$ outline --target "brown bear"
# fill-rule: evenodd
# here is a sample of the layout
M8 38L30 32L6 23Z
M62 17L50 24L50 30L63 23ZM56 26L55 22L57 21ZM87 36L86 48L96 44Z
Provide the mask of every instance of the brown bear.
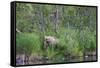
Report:
M56 37L50 36L45 36L44 39L44 48L46 48L47 50L48 46L52 46L53 47L57 45L59 41Z

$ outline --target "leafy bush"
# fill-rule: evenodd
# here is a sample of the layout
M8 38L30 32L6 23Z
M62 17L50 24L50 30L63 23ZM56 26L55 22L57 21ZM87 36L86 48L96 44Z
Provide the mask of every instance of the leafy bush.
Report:
M30 53L38 54L40 52L42 43L38 34L32 33L17 33L16 38L16 48L18 53L23 52L24 53L25 52L27 54L32 54Z

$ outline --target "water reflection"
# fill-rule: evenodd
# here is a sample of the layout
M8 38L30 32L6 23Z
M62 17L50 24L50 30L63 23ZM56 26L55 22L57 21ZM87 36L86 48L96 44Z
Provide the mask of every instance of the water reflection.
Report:
M96 56L94 55L93 56L80 56L80 57L72 57L73 56L63 57L63 58L52 58L52 59L50 59L46 57L41 57L41 58L35 58L35 60L28 60L27 63L23 57L23 56L22 56L16 59L16 63L17 65L28 65L28 64L47 64L47 63L68 63L68 62L95 61L96 60ZM34 59L34 58L33 59Z

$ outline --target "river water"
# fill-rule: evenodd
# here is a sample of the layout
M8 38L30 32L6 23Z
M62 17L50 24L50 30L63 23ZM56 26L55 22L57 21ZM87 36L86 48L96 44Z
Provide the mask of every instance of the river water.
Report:
M96 61L97 60L96 55L92 55L94 56L86 56L82 57L84 56L78 57L73 57L69 56L62 58L58 58L60 59L56 58L48 59L49 58L44 58L38 59L27 61L20 59L22 60L15 60L17 61L16 64L19 65L24 65L37 64L42 64L55 63L65 63L76 62L89 61Z

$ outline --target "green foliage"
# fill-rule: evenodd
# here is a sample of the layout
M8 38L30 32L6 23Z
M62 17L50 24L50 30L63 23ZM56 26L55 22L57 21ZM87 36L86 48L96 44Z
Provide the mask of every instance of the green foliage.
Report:
M47 5L31 4L27 4L21 3L23 4L17 3L16 10L16 28L22 33L18 33L17 31L16 38L16 52L20 54L21 53L31 54L37 56L42 56L47 57L50 59L54 59L54 61L50 61L56 63L57 59L64 61L63 57L64 58L66 58L66 55L77 57L75 56L84 56L84 53L89 52L97 51L96 50L96 8L92 7L83 7L69 6ZM56 44L57 46L58 47L53 47L52 48L50 44L47 49L43 49L44 45L44 36L51 36L56 38L60 41ZM56 45L51 45L53 46L55 46Z
M37 52L38 54L41 49L41 45L42 45L40 38L37 34L33 33L29 34L31 33L17 33L16 38L16 44L17 42L16 46L17 45L16 49L19 49L17 50L20 54L20 51L25 52L27 54L36 53Z
M84 49L87 51L94 51L96 47L96 38L94 34L96 33L94 32L90 32L90 31L87 27L86 29L82 31L83 37L82 39L81 37L81 43L83 47L84 45ZM88 45L88 46L87 47L87 45Z

